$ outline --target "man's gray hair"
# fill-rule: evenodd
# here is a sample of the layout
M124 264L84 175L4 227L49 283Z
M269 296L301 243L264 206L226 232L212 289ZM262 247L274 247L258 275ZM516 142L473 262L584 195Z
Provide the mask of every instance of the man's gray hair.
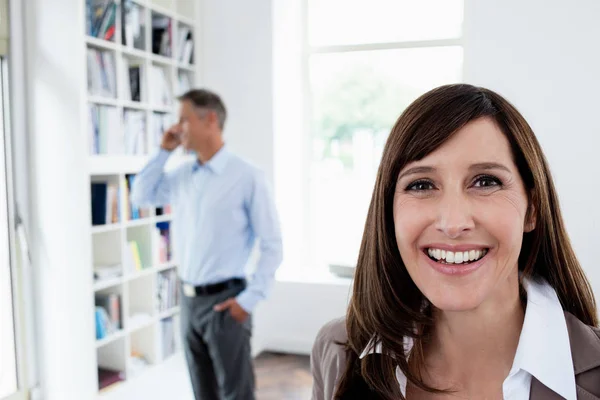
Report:
M213 111L216 113L219 123L220 129L223 130L227 115L227 112L224 104L220 97L215 93L205 89L193 89L178 97L178 101L190 101L195 108Z

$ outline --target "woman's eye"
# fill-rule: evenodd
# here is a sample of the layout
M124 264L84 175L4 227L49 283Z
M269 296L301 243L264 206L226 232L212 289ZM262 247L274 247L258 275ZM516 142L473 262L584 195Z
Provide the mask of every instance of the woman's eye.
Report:
M430 190L434 189L433 185L431 182L427 181L417 181L412 183L405 189L408 191L423 191Z
M484 188L500 186L502 185L501 181L497 178L492 176L479 176L481 177L477 177L473 186L476 187Z

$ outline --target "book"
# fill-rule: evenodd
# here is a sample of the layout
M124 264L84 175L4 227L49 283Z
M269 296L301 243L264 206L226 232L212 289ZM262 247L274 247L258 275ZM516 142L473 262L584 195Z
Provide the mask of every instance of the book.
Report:
M98 370L98 379L99 389L102 390L107 388L115 384L125 380L125 376L124 372L105 368L99 367Z
M135 178L135 174L127 174L126 177L126 196L125 194L127 208L126 206L127 212L127 220L136 220L142 218L146 218L150 216L150 208L142 208L134 207L130 200L130 193L133 187L133 183Z
M159 148L164 132L172 125L173 121L173 117L169 114L161 113L157 113L155 112L151 114L150 132L150 136L148 145L151 152L155 151Z
M161 358L164 359L170 356L175 353L176 348L176 344L175 329L173 318L166 318L161 321L161 344L160 348Z
M181 55L181 61L186 64L192 64L193 62L193 44L192 40L186 40L184 45L182 57Z
M141 260L140 252L138 244L136 241L130 241L129 243L128 241L129 251L130 251L133 262L134 270L139 271L141 271L144 267Z
M145 14L143 8L136 4L131 0L124 0L122 4L122 32L123 44L126 46L141 50L145 50L146 47L145 42L145 33L146 29L145 18Z
M171 214L171 206L169 205L165 205L162 207L157 207L155 213L156 211L156 216L160 216L169 215Z
M103 154L122 154L124 151L124 144L123 130L120 123L120 117L116 107L95 105L96 104L89 104L89 115L88 119L90 124L88 133L90 144L90 153L94 155Z
M157 252L158 263L168 263L171 259L171 243L170 226L169 222L161 222L156 224L155 233L155 237L156 239L155 244L158 254Z
M129 96L129 100L140 102L141 100L141 66L128 66L129 86L129 91L127 92Z
M170 18L161 14L153 13L152 16L152 52L155 54L167 57L171 57L171 36L172 22Z
M99 96L112 98L116 98L117 92L115 61L115 56L113 52L109 51L100 50L92 48L88 48L86 52L87 58L87 71L88 93L94 96Z
M191 90L192 86L190 76L185 72L180 72L178 75L178 91L179 95L181 95Z
M157 277L157 302L159 311L161 312L169 310L175 307L179 304L178 278L176 269L169 269L169 270L160 272Z
M115 0L86 0L86 33L90 36L106 40L110 40L114 39L117 6Z
M97 340L101 340L107 336L107 328L110 324L110 320L106 311L104 308L97 306L96 305L95 310L96 337Z
M92 226L115 223L119 222L119 189L118 185L105 182L93 182L91 185L91 197L92 219Z
M103 327L107 335L117 331L122 328L121 321L121 310L120 295L115 293L102 294L98 293L95 296L95 303L96 307L100 307L105 311L108 316L108 324L105 320Z
M128 372L131 376L135 376L144 370L149 367L149 363L144 355L135 351L132 351L129 360L129 367Z
M168 74L162 66L152 65L150 68L150 103L155 106L170 106L172 103L172 96L171 87L167 78Z
M125 145L125 154L134 155L146 155L146 115L145 111L125 109L123 116L123 122Z
M95 264L93 268L94 278L96 280L104 280L113 278L118 277L122 275L122 268L121 264Z
M191 64L192 62L193 43L192 36L192 32L190 28L186 26L178 26L177 45L177 56L179 61L186 64Z

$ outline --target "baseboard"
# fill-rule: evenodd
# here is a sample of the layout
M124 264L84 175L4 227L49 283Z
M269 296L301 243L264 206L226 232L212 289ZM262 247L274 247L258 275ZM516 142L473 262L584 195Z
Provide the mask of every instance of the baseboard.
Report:
M313 341L299 338L279 337L270 337L264 339L263 351L269 351L303 355L310 355L313 345Z

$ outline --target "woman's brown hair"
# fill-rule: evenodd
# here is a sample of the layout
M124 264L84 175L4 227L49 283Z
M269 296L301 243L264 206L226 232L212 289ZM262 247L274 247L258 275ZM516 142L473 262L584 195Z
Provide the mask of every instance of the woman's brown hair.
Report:
M564 309L586 324L596 326L598 322L593 292L575 255L565 228L559 205L558 198L545 157L531 128L521 114L504 98L490 90L465 84L454 84L437 88L421 96L404 111L393 127L385 146L365 225L346 322L348 336L346 369L338 385L335 399L403 399L396 377L396 367L400 368L411 384L429 391L439 391L429 387L422 381L418 372L420 356L415 369L412 358L410 369L403 343L405 337L412 337L415 341L414 350L418 353L424 330L432 324L431 312L423 308L426 300L409 275L399 253L395 236L393 213L393 202L397 178L400 172L408 163L422 159L446 142L456 132L470 122L480 118L489 118L496 123L509 140L516 165L529 195L530 211L535 213L536 226L532 232L524 234L519 262L522 277L544 279L554 288ZM373 340L381 342L383 353L370 355L360 359L359 355Z

